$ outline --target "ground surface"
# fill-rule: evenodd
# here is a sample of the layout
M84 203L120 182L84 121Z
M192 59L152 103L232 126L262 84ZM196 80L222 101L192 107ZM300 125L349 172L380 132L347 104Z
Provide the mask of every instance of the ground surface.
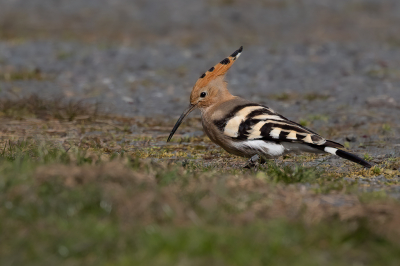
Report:
M344 265L398 265L400 258L399 206L400 192L400 3L396 1L277 1L269 0L249 2L238 0L198 1L173 0L169 1L94 1L6 0L0 2L0 202L0 228L0 265L7 265L116 265ZM191 88L198 76L242 45L245 51L226 77L232 93L265 104L284 115L337 142L375 164L373 169L367 170L333 156L287 156L255 170L242 170L244 160L228 154L209 141L202 131L199 114L194 112L183 124L170 144L166 139L176 120L187 105Z

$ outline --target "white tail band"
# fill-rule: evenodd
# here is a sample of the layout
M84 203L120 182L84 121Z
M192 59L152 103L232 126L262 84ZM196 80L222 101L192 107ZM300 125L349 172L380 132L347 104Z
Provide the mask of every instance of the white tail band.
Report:
M339 150L337 148L329 147L325 147L324 150L325 152L332 153L330 154L336 155L336 151Z

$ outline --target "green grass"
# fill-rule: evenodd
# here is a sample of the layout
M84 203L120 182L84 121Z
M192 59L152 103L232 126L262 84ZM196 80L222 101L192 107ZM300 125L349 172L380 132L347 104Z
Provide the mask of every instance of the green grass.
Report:
M364 159L368 161L372 160L374 158L370 157L372 156L367 153L364 154Z
M400 257L400 245L391 225L384 222L390 220L375 217L374 206L386 198L366 193L360 194L360 202L353 207L366 210L362 215L350 215L340 207L325 207L307 203L315 199L315 188L319 188L318 193L334 200L338 193L347 196L346 183L316 168L269 165L254 172L248 170L203 166L202 162L180 163L155 162L116 153L113 160L101 160L100 156L94 157L85 148L73 147L67 151L60 146L48 141L25 140L7 143L0 154L0 257L0 265L344 265L396 265ZM399 210L399 204L390 200L385 209L387 217ZM304 190L303 184L312 185L311 189Z
M294 183L315 182L319 177L320 179L321 174L317 168L308 168L299 166L291 167L289 166L279 167L275 164L269 164L267 168L267 173L269 178L276 182L282 182L287 184Z

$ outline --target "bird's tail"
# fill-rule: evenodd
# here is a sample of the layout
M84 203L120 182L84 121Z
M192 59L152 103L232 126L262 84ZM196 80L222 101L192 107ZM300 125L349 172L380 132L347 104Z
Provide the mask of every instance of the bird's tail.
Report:
M367 168L371 168L373 166L368 162L351 153L349 153L338 148L343 146L339 144L331 141L327 141L325 144L321 145L312 145L313 147L328 153L339 156L340 157L351 161L361 165Z

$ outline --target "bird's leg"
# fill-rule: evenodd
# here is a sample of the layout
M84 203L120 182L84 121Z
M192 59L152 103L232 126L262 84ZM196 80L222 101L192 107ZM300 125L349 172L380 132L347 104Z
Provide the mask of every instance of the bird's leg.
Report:
M258 161L260 158L261 157L257 154L251 157L243 168L252 169L250 168L255 168L257 165Z
M267 164L267 161L262 157L261 156L260 164Z

